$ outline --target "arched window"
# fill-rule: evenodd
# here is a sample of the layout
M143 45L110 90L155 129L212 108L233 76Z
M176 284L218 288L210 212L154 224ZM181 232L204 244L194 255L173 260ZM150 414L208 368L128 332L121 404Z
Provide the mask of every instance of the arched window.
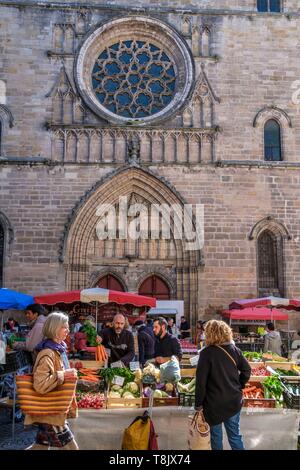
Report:
M3 283L4 265L4 237L5 235L3 226L0 223L0 287L3 287Z
M97 287L118 291L124 292L124 288L120 281L114 276L110 274L109 274L105 276L104 276L98 281L97 286Z
M264 230L259 236L257 242L258 278L258 287L259 295L263 296L266 295L274 295L278 294L283 296L283 258L282 237L276 235L268 230Z
M151 275L145 280L144 280L139 289L139 294L151 297L154 297L160 300L169 300L170 298L170 290L168 286L165 281L164 281L159 277L155 275Z
M265 161L278 161L282 160L281 151L281 134L280 125L275 120L271 119L266 122L264 130L264 139Z
M281 12L281 0L257 0L257 10L260 12Z

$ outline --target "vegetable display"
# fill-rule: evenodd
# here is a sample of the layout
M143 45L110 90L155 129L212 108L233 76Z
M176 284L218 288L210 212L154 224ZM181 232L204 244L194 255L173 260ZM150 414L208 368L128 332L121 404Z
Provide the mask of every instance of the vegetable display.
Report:
M262 355L261 353L249 351L244 351L243 354L246 359L251 362L257 362L261 361Z
M81 331L86 334L88 344L92 347L94 347L98 345L99 344L97 340L97 333L96 329L89 321L85 321Z
M78 408L92 408L99 409L103 407L104 406L105 398L104 394L100 393L79 393L81 392L77 393L76 394Z
M251 373L252 376L270 376L270 372L268 372L264 366L260 366L252 368Z
M248 399L261 399L265 398L264 395L263 389L259 387L255 386L252 386L248 384L250 386L248 386L244 389L243 390L243 398Z
M288 359L280 356L278 354L268 351L265 353L263 353L262 358L263 360L277 362L288 362Z
M106 352L105 348L101 345L97 345L96 350L96 361L101 361L105 362L108 358L107 352Z
M300 374L296 371L292 369L290 370L288 370L277 368L275 370L279 375L284 376L295 376Z
M300 385L298 382L297 384L291 383L285 383L285 386L288 391L294 395L298 397L300 397Z
M146 383L148 381L149 384L151 382L151 378L154 382L159 383L160 381L160 370L153 365L155 364L150 363L143 369L142 374L142 381Z
M135 382L129 382L123 387L115 384L111 386L108 396L110 398L121 398L132 399L139 398L140 396L140 392L138 384Z
M178 392L180 393L187 394L195 394L196 380L194 377L193 379L189 379L188 378L189 382L184 384L183 381L177 383Z
M124 385L125 385L129 382L133 382L135 378L135 376L133 372L126 368L105 368L100 370L99 375L105 380L107 384L112 382L115 376L124 377Z
M275 398L277 403L281 405L283 401L282 393L284 388L280 380L275 376L270 376L265 379L262 383L262 384L264 388L264 392L265 398Z

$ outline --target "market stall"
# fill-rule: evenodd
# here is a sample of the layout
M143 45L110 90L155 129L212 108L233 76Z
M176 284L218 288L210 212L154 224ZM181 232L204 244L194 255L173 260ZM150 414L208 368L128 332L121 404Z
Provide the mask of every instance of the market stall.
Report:
M265 326L268 321L274 322L279 321L288 321L288 313L287 313L275 308L270 309L265 307L255 307L251 308L222 310L221 314L229 323L233 330L235 343L237 347L244 351L251 351L262 352L264 344L264 339L263 335Z

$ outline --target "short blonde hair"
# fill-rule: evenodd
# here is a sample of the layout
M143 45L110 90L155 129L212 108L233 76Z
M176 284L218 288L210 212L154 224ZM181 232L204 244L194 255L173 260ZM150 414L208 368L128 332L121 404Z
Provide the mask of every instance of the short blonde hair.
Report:
M43 333L44 337L53 340L55 339L57 335L57 331L64 325L69 322L69 317L61 311L56 311L58 312L53 312L48 316L46 321L43 327Z
M223 321L211 320L206 323L205 328L205 342L207 346L212 345L219 345L226 342L231 342L233 339L232 335L232 331L228 324Z

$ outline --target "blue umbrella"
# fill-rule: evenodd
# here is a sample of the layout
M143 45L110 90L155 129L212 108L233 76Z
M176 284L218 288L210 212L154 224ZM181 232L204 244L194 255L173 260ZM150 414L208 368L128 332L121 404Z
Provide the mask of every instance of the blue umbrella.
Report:
M6 288L0 288L0 310L15 309L23 310L29 305L34 303L34 297L29 295L20 293Z

